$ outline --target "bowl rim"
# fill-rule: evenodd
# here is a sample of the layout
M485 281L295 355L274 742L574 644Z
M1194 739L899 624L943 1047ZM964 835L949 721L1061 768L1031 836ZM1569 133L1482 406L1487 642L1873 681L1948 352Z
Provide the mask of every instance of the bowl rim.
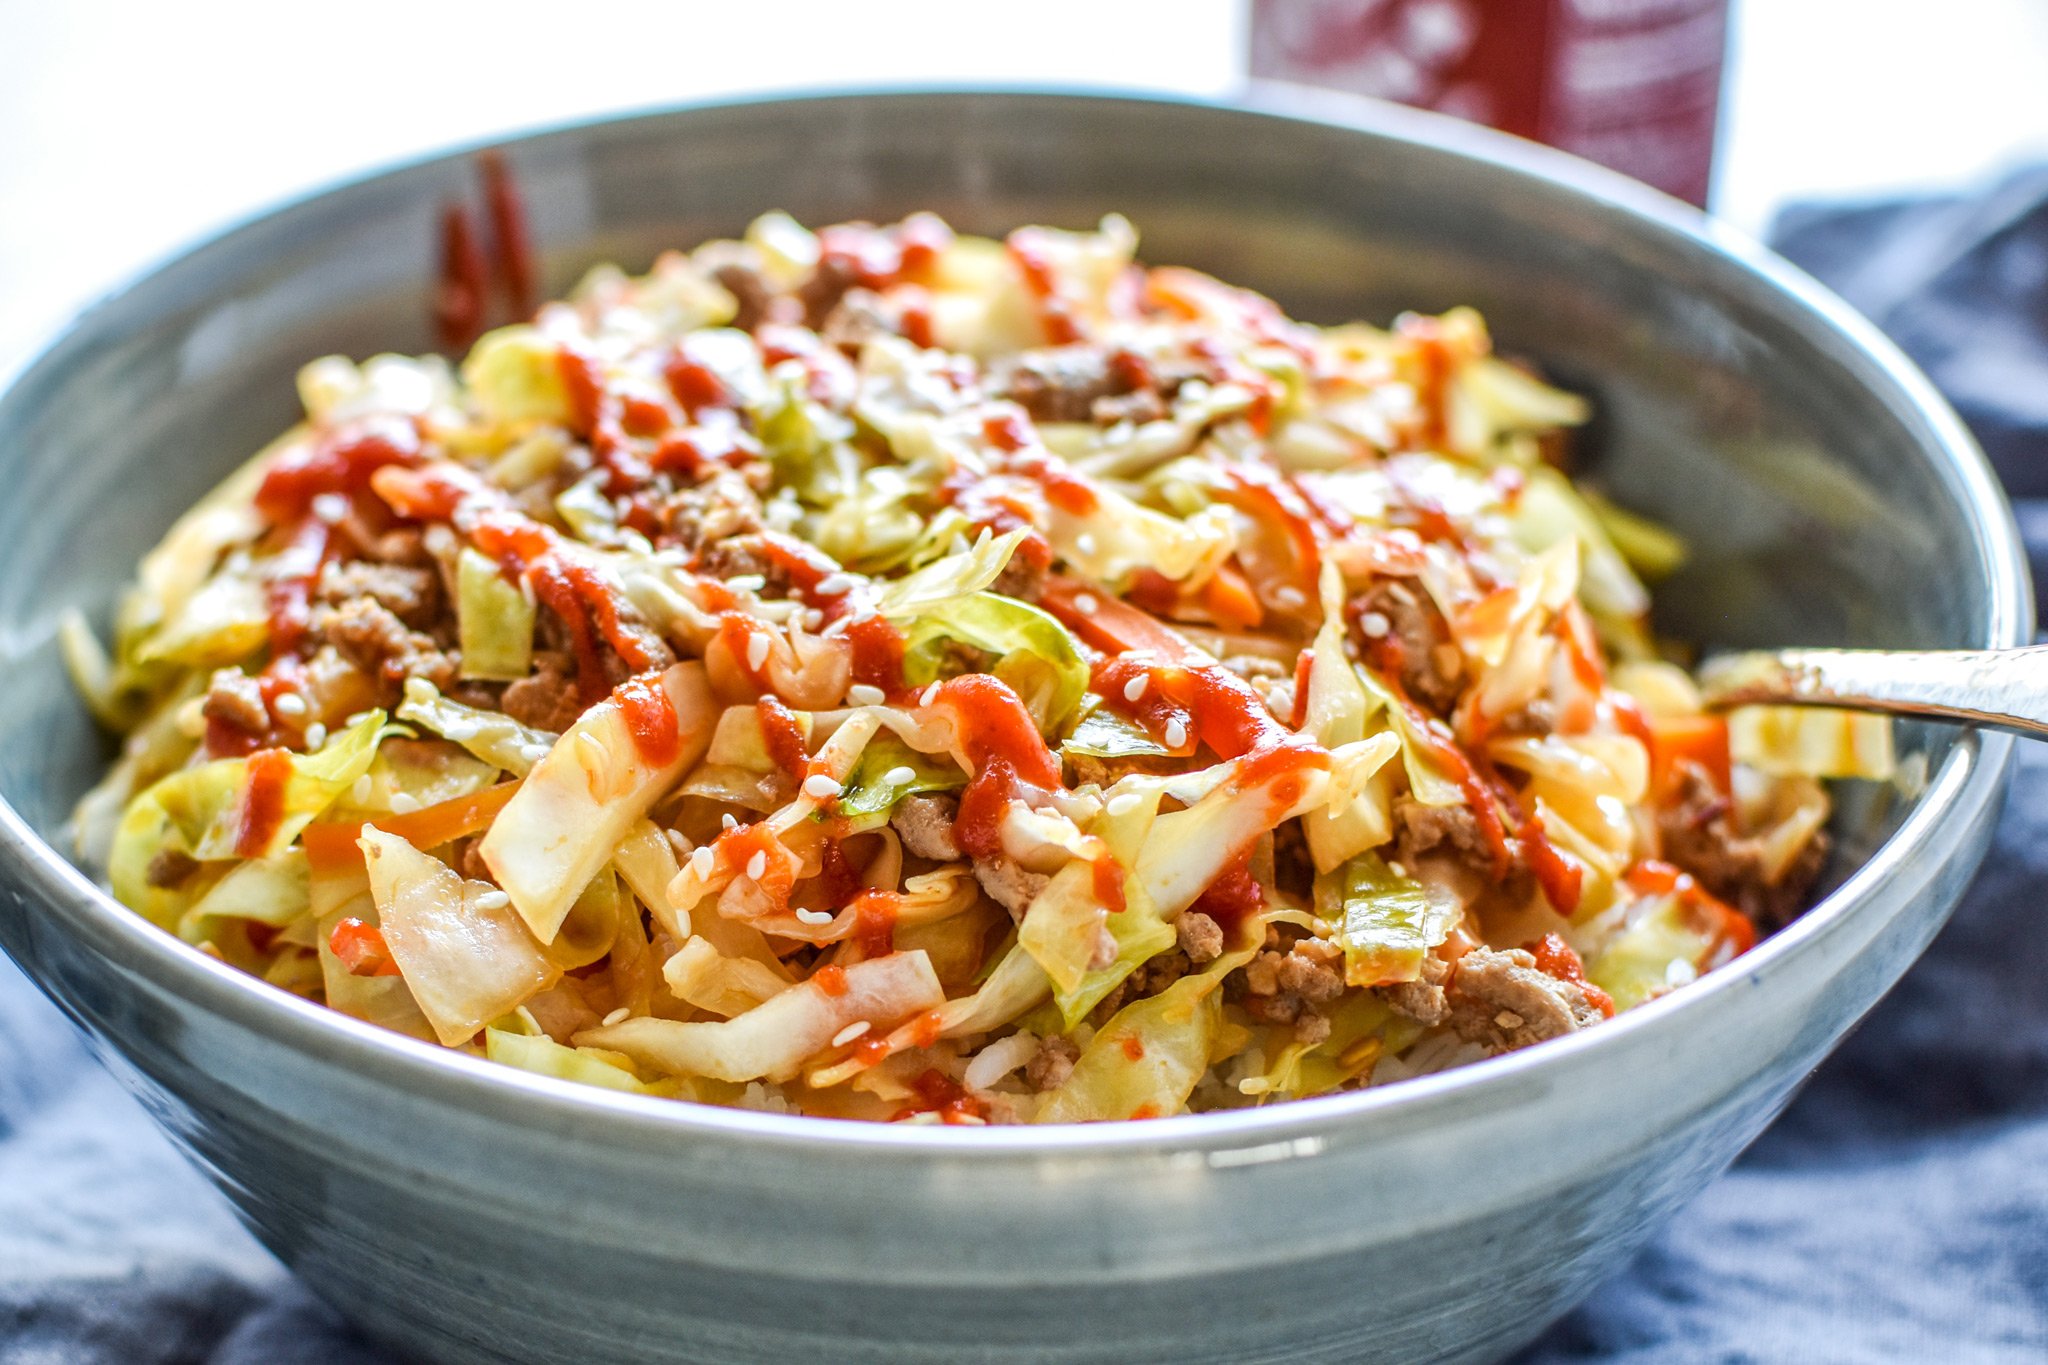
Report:
M1850 931L1885 884L1949 830L1982 817L2002 795L2015 741L2003 733L1965 730L1898 829L1824 899L1733 964L1590 1031L1384 1087L1244 1109L1132 1122L958 1129L798 1116L633 1095L541 1076L394 1033L286 992L200 952L118 904L0 797L0 867L87 948L171 995L306 1057L480 1116L622 1145L671 1149L679 1136L801 1151L829 1148L969 1162L1240 1151L1263 1159L1314 1155L1341 1128L1347 1138L1394 1116L1429 1123L1433 1112L1515 1093L1516 1079L1540 1081L1591 1049L1618 1049L1639 1035L1681 1029L1680 1017L1767 975L1792 970L1820 944ZM2017 646L2031 639L2032 587L2011 508L1977 443L1933 385L1885 335L1824 286L1741 232L1645 185L1559 151L1448 117L1342 93L1258 82L1226 99L1097 87L925 84L838 88L714 98L563 120L436 148L350 173L251 212L160 255L97 294L0 379L0 407L10 404L61 363L106 311L165 271L238 243L297 210L405 173L458 163L485 146L509 150L619 127L726 111L898 100L990 100L1130 107L1303 125L1416 146L1575 197L1665 239L1665 245L1710 257L1774 299L1779 317L1807 336L1833 334L1850 349L1835 361L1889 398L1894 418L1910 425L1975 532L1974 563L1988 583L1982 646Z

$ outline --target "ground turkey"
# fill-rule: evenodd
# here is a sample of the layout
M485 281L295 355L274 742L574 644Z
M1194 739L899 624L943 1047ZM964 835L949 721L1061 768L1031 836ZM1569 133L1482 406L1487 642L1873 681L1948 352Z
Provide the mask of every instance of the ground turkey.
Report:
M1449 713L1466 681L1463 657L1439 608L1420 585L1408 580L1388 579L1378 583L1352 601L1346 614L1353 623L1353 640L1363 659L1396 674L1409 698L1439 713Z
M1570 1033L1600 1021L1603 1017L1578 984L1551 976L1538 969L1534 955L1519 949L1476 948L1457 959L1447 991L1451 1026L1464 1038L1504 1052Z
M1774 881L1768 878L1762 841L1739 832L1733 801L1722 795L1705 769L1688 761L1679 768L1680 782L1677 803L1657 815L1663 858L1695 876L1713 894L1738 907L1768 930L1789 922L1804 907L1828 857L1830 842L1825 830L1816 833Z
M581 714L583 709L572 663L566 655L541 651L534 656L535 671L527 678L512 682L503 693L501 708L505 714L524 725L554 733L565 732Z

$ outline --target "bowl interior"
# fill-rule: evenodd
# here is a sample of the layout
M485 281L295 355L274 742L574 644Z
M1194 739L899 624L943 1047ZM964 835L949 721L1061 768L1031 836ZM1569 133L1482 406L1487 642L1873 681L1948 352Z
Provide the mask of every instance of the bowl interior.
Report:
M963 229L998 233L1025 221L1077 226L1120 211L1140 228L1146 260L1191 264L1267 292L1300 317L1329 322L1470 304L1484 311L1503 351L1531 358L1593 399L1601 415L1582 445L1585 470L1621 502L1678 527L1694 549L1689 565L1658 592L1660 628L1702 646L1780 643L1947 646L2008 643L2018 617L2010 532L1984 507L1982 468L1933 454L1952 434L1918 409L1879 360L1766 282L1749 263L1688 238L1685 219L1588 171L1594 198L1493 161L1498 142L1407 114L1375 113L1369 121L1478 150L1450 153L1400 136L1166 101L934 94L808 100L690 110L544 134L512 149L554 292L599 260L642 269L659 250L737 231L758 212L779 206L812 223L934 209ZM0 636L13 696L0 715L0 795L50 841L110 753L66 682L54 639L61 613L78 606L103 626L111 598L175 515L297 415L292 375L317 355L425 351L439 205L477 193L472 163L460 154L419 163L286 208L184 257L94 309L0 401L0 453L10 494L0 501ZM1878 846L1913 805L1891 788L1868 788L1842 803L1836 878ZM1907 726L1901 748L1931 773L1951 750L1945 731Z

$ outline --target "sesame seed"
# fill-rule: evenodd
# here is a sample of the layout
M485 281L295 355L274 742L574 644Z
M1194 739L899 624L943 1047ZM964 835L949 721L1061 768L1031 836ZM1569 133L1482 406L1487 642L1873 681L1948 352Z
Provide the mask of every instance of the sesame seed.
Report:
M350 787L350 798L353 804L360 806L364 805L370 798L372 791L372 783L369 775L365 773L357 778Z
M722 828L728 832L739 828L739 823L736 817L730 812L725 812L721 818Z
M1137 808L1140 802L1139 795L1127 792L1112 798L1106 805L1107 814L1118 817L1125 815Z
M338 493L328 492L317 495L312 501L311 508L315 516L321 521L327 524L337 524L346 518L350 510L349 499Z
M1164 732L1164 742L1169 749L1177 749L1185 745L1187 738L1186 726L1180 719L1174 718L1167 723Z
M735 576L725 580L726 586L734 590L758 592L766 587L766 578L756 573Z
M677 829L670 828L661 831L679 856L688 856L693 852L694 846L687 836Z
M921 695L919 701L920 706L929 707L935 702L941 686L935 682L927 687Z
M1385 637L1390 631L1391 623L1385 615L1376 611L1369 611L1360 616L1360 628L1367 637L1376 639Z
M848 1025L834 1035L831 1041L833 1046L844 1046L870 1031L873 1022L867 1020L858 1020Z
M1123 694L1126 700L1134 703L1140 700L1145 693L1149 682L1149 674L1140 674L1128 681L1123 690Z
M758 881L766 874L768 862L765 850L757 850L751 857L746 865L745 871L746 875L750 880Z
M1306 604L1307 599L1299 589L1291 585L1282 585L1274 589L1273 596L1276 603L1286 608L1298 608Z
M390 809L395 814L403 814L417 811L422 808L419 800L410 794L402 791L393 793L389 800Z
M886 699L886 695L881 688L868 684L855 684L848 689L847 700L854 706L870 706L881 705Z
M806 778L802 785L803 794L815 800L822 801L828 800L839 795L842 789L841 784L828 774L816 773Z
M307 715L308 707L303 696L295 692L287 692L280 693L273 703L273 708L280 716L299 717Z
M822 627L825 619L822 611L814 608L807 611L803 614L803 625L805 629L814 633Z
M474 905L481 910L490 911L506 908L510 903L510 896L502 890L489 890L475 896Z
M709 880L715 869L715 856L709 846L703 846L696 849L691 856L691 869L700 880Z
M610 1027L620 1023L632 1016L629 1007L621 1006L606 1014L601 1022L603 1027Z
M845 594L855 585L853 579L845 573L832 573L821 579L813 590L818 594L828 596L837 596Z
M799 922L808 925L820 925L830 923L834 917L830 912L800 908L795 911L795 915Z
M752 634L747 647L746 662L750 671L759 672L766 663L770 650L770 642L766 634Z
M1073 600L1073 604L1076 610L1085 615L1094 615L1100 608L1100 601L1092 595L1083 593L1075 596Z
M306 729L304 737L305 746L308 751L317 750L324 745L328 737L327 726L316 721Z
M916 771L908 765L900 765L887 771L883 777L884 784L891 786L903 786L912 783L916 778Z
M1075 547L1080 553L1091 556L1097 553L1098 543L1095 537L1092 533L1083 532L1075 537Z

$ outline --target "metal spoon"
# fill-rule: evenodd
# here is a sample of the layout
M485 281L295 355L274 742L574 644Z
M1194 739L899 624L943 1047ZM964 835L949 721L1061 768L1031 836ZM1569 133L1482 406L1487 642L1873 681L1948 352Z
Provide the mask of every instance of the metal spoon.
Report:
M1835 706L1973 723L2036 738L2048 738L2048 645L1998 650L1964 651L1905 651L1802 649L1736 654L1706 661L1699 678L1708 705L1714 709L1753 703Z

